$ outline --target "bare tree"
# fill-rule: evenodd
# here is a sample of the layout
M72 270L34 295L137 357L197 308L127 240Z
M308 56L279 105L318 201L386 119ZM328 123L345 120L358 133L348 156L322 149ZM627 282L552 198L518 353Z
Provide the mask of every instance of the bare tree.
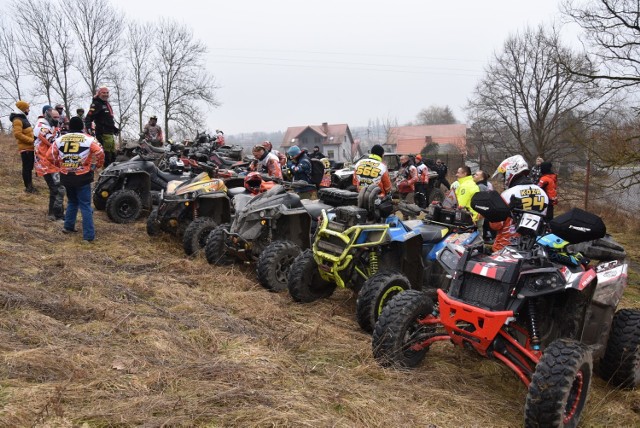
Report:
M416 118L419 125L433 125L450 124L454 124L458 123L458 122L449 106L445 106L443 107L434 105L423 109L417 114Z
M519 153L532 161L538 154L560 160L573 152L567 133L577 122L587 122L597 110L601 115L610 100L606 93L591 79L578 76L567 71L561 64L570 64L572 69L582 70L587 74L592 71L589 61L561 45L557 29L546 30L542 25L535 29L527 28L523 33L508 37L501 52L497 53L486 69L486 76L477 85L467 108L471 116L477 118L481 124L492 127L491 132L496 138L505 154Z
M22 61L19 60L18 45L14 32L14 27L0 18L0 107L5 110L17 100L22 98L21 82L22 80L21 65ZM1 120L0 122L0 132L4 131Z
M637 0L597 0L579 3L574 0L564 0L561 9L569 20L576 23L585 30L584 35L588 51L594 60L594 68L590 70L583 70L570 67L571 71L581 76L608 82L613 88L621 88L640 84L640 25L639 21L640 5Z
M109 73L104 75L110 87L110 102L114 108L114 121L119 129L124 130L130 123L135 113L133 106L136 99L136 93L131 75L122 69L112 68ZM118 136L118 141L121 143L125 133L123 130Z
M171 136L169 125L170 121L189 131L195 132L202 119L201 104L214 107L218 105L215 95L216 86L213 78L206 70L204 64L204 58L207 51L206 45L194 39L192 32L185 26L169 21L162 21L159 26L157 47L159 56L158 69L164 114L165 139Z
M157 70L157 61L153 47L153 36L155 29L153 25L130 22L127 27L127 46L131 60L131 68L133 79L135 86L135 98L136 102L139 127L139 131L142 132L143 126L143 114L153 98L154 98L158 89L153 77Z
M106 76L109 69L116 59L121 49L121 35L124 25L124 19L123 14L115 10L108 0L60 0L66 14L65 19L69 24L79 43L80 59L77 65L83 79L92 95L96 92L99 85Z

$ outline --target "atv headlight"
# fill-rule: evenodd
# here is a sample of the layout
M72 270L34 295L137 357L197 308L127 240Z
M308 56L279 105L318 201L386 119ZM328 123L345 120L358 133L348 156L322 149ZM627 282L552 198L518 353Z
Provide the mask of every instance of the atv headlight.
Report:
M109 194L109 192L105 190L103 190L100 194L104 199L108 198Z

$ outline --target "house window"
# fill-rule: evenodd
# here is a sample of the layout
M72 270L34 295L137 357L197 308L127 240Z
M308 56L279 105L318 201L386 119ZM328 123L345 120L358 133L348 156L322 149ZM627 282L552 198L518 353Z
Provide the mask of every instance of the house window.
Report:
M328 150L327 155L329 160L334 160L334 150Z
M321 143L321 138L320 136L316 136L314 139L315 144L317 145Z
M345 144L347 141L347 137L345 134L344 139Z
M302 137L300 141L301 141L301 145L305 146L307 143L307 139L306 137Z

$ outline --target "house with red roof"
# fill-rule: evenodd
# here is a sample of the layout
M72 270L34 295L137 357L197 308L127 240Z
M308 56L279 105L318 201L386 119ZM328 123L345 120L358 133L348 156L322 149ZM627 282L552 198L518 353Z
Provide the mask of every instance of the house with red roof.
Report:
M449 125L424 125L410 126L392 127L389 132L385 146L385 151L399 153L415 154L420 153L427 143L436 143L440 146L438 152L441 153L456 153L467 154L467 128L466 124L451 124Z
M309 125L289 127L285 133L280 150L284 152L291 146L296 145L301 148L305 148L312 152L314 146L319 146L321 152L325 154L328 159L337 162L350 162L363 154L360 146L359 141L355 141L347 124L329 124L325 122L320 125Z

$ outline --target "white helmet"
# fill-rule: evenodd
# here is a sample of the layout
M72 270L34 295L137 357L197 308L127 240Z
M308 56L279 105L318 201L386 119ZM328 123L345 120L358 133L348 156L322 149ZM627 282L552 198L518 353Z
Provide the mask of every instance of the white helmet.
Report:
M524 172L529 170L528 165L524 158L520 155L514 155L502 161L492 176L492 178L499 174L504 174L504 183L506 188L509 188L512 181L514 177Z

